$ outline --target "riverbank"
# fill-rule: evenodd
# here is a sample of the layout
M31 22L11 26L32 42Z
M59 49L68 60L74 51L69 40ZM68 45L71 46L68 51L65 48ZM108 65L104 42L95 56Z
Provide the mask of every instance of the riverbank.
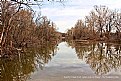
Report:
M119 44L121 45L121 41L119 40L100 40L102 39L98 40L95 39L93 40L88 39L90 40L85 39L87 40L83 39L76 39L73 41L79 42L77 43L82 43L91 42L89 43L94 42L99 42L106 43Z

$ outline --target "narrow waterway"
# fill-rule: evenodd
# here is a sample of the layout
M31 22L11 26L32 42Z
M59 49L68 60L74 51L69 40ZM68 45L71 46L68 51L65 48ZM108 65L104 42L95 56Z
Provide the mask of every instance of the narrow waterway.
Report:
M119 76L121 75L120 70L115 70L114 72L114 69L110 70L111 72L106 73L102 75L103 74L99 75L95 74L95 71L93 71L90 65L85 62L85 58L83 59L79 59L79 58L76 53L75 48L70 47L67 43L68 42L63 42L59 44L57 54L53 57L51 61L49 61L49 63L44 66L43 70L39 70L37 71L32 75L31 75L29 80L27 81L98 81L96 80L101 81L104 79L107 81L120 81L121 79ZM104 71L106 70L101 70Z
M20 53L20 55L16 57L10 59L6 58L1 58L0 61L0 78L1 76L0 81L121 81L121 46L118 44L114 44L98 42L93 43L87 42L81 42L70 41L66 42L62 42L56 45L46 44L48 46L43 46L40 48L28 48L25 53Z

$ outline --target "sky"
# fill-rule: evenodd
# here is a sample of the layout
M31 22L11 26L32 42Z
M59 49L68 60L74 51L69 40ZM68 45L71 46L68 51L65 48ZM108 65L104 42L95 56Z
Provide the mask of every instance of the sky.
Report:
M94 9L94 5L99 5L97 6L104 5L108 7L108 8L113 10L116 9L120 10L121 12L121 0L66 0L62 3L56 2L59 0L55 0L55 2L52 2L52 0L49 2L47 0L43 0L46 2L43 2L41 8L40 8L37 6L32 8L38 13L42 12L40 13L44 16L47 16L49 19L55 23L58 31L61 32L65 32L76 24L77 20L82 19L86 18L84 17L88 15L90 11Z

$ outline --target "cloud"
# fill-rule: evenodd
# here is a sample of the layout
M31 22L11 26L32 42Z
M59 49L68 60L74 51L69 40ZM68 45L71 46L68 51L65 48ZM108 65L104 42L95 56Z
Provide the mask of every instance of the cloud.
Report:
M59 28L59 31L62 32L66 32L68 28L69 29L73 26L75 26L73 25L77 22L73 21L68 21L70 20L66 21L67 20L63 21L55 21L56 24L57 22L56 26L57 24L57 28Z
M42 9L42 14L48 16L52 21L56 23L57 27L58 27L60 32L65 32L67 29L73 27L71 26L75 26L74 25L78 19L83 19L84 17L84 16L88 15L88 12L92 9L90 8L86 9L79 7L75 6L73 7L69 7L61 8L63 7L59 8L58 7L50 8L48 7L47 9L47 7Z
M60 3L53 3L47 2L49 3L44 3L44 4L41 9L42 13L42 15L45 15L54 22L56 23L57 27L57 29L58 27L60 32L65 32L67 29L72 27L73 26L74 26L78 19L84 19L85 16L89 14L89 13L93 8L94 5L106 5L106 6L110 8L108 9L117 9L121 8L121 4L120 6L121 0L66 0L64 3L65 6L64 6Z
M92 9L87 9L75 8L77 9L73 8L68 8L60 9L60 10L56 8L51 9L49 8L44 8L46 9L42 9L42 14L50 16L57 16L55 17L62 16L79 16L83 15L88 12L90 12L88 11Z

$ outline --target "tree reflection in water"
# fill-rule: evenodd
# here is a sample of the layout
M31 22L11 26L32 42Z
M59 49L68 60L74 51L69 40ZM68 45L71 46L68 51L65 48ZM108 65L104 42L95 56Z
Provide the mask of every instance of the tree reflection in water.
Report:
M110 72L112 70L118 70L121 66L121 46L117 44L104 43L98 42L88 42L90 41L84 42L68 41L68 45L72 47L73 49L75 46L75 50L77 54L78 58L83 60L87 62L86 63L90 65L90 68L96 73L94 74L101 75L106 74Z
M12 56L9 58L0 58L0 81L26 81L29 77L29 75L33 72L38 69L38 67L42 69L44 66L44 64L48 63L51 59L56 53L57 47L57 43L53 42L50 42L52 43L45 41L47 42L45 42L38 47L28 48L24 48L24 51L21 53L19 52L18 56Z

